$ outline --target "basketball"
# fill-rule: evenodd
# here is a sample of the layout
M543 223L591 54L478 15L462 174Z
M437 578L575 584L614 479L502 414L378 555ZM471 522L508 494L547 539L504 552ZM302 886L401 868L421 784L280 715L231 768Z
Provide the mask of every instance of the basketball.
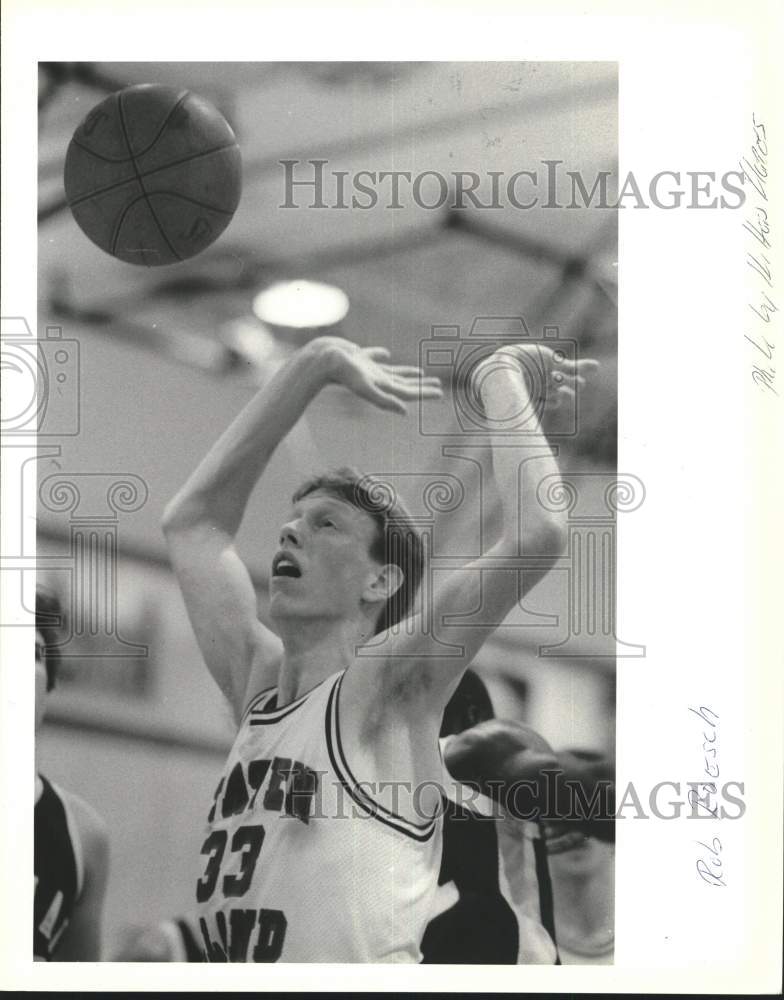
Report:
M239 203L241 191L241 156L234 133L224 117L206 100L186 90L152 84L134 85L109 96L92 110L75 130L67 151L64 173L65 194L76 223L95 245L123 262L149 267L171 264L193 257L214 242L229 224Z

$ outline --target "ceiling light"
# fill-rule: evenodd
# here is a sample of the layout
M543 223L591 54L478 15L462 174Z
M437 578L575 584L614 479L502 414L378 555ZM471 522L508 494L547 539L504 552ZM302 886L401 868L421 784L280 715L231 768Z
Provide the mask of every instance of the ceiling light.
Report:
M316 330L336 325L346 316L349 308L349 299L341 289L327 284L305 280L294 280L274 284L259 293L254 299L252 308L255 315L270 326L295 330Z

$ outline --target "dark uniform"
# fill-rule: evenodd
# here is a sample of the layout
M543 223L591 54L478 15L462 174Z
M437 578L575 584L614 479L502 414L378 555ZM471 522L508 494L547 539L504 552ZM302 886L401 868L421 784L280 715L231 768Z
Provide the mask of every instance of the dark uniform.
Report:
M495 822L479 817L463 806L444 798L443 848L439 885L453 883L460 896L455 905L429 922L422 942L423 964L516 964L518 955L519 937L517 918L501 892L499 881L499 848Z
M500 877L500 848L496 823L462 805L443 798L443 846L439 885L453 884L459 895L457 902L429 922L421 946L423 964L514 964L518 962L521 929L515 912L504 894ZM486 685L474 671L467 670L445 711L441 737L461 732L495 716ZM536 863L536 881L539 898L539 920L555 945L551 886L543 839L532 842Z
M82 888L82 865L77 833L62 797L45 777L40 775L44 790L35 806L34 851L35 892L34 897L34 958L38 961L48 961L55 958L58 944L69 923Z

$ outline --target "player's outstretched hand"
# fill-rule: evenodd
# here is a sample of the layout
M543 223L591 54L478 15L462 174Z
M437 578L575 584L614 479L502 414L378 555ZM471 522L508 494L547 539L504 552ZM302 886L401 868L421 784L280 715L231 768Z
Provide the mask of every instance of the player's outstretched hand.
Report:
M407 412L406 402L418 399L440 399L443 394L439 378L432 376L426 376L420 367L389 363L390 352L382 347L363 348L345 339L336 337L322 337L312 343L323 355L330 381L346 387L356 395L382 409L403 414Z
M559 768L558 759L547 741L532 728L511 720L493 719L481 723L449 739L445 749L445 762L452 777L464 783L474 785L493 797L520 782L538 782L545 771Z
M577 388L586 385L589 378L599 370L599 362L592 358L574 359L567 356L563 350L536 342L504 345L478 364L471 375L475 394L480 397L482 383L495 372L505 369L521 374L530 392L539 398L544 397L544 406L548 409L556 409L565 399L574 397Z

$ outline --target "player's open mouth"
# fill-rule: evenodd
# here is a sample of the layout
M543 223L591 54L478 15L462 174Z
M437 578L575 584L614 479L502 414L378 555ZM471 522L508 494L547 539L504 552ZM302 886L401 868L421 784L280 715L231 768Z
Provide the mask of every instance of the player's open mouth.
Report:
M277 553L273 559L272 566L272 577L290 577L297 578L301 577L301 571L299 566L295 559L286 553Z

